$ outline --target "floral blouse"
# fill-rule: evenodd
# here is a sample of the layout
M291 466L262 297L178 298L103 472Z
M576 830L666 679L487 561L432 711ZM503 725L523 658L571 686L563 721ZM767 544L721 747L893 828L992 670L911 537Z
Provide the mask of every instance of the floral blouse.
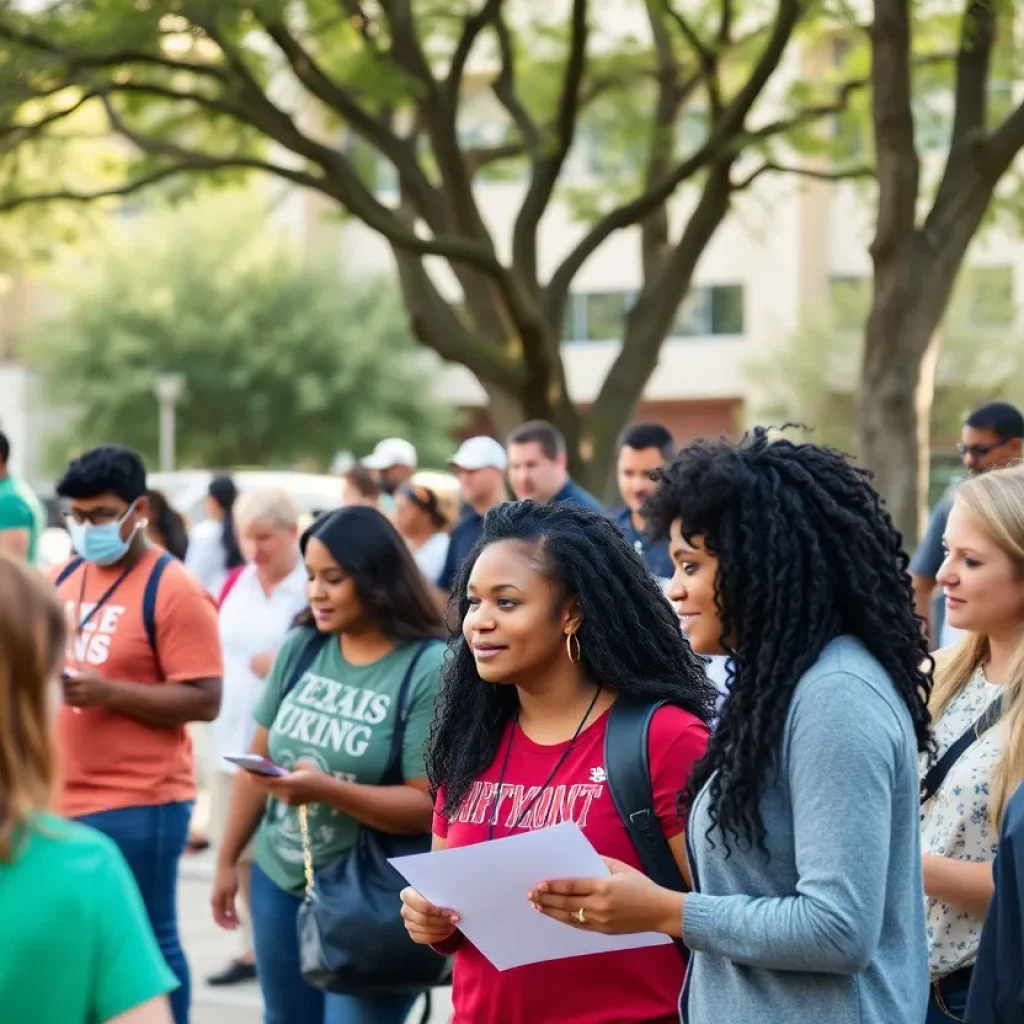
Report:
M990 818L989 803L990 782L1003 742L1003 727L998 722L968 748L955 764L932 799L921 810L922 853L965 860L991 862L995 859L999 832ZM984 920L926 896L926 909L930 972L934 981L975 962ZM980 717L984 710L1002 691L1002 686L988 682L980 666L934 726L938 758ZM922 759L922 773L926 766Z

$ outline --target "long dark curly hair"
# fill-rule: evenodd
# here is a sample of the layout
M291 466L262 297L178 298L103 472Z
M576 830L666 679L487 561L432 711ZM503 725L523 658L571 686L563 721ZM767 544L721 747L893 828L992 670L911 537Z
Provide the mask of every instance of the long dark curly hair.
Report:
M706 551L717 557L716 602L722 621L722 645L730 656L729 695L704 759L696 767L688 787L690 799L710 779L711 832L717 825L728 852L729 838L764 848L765 831L758 804L775 766L795 685L833 639L845 634L859 639L886 671L912 716L920 751L932 749L927 704L931 688L930 657L913 606L912 590L901 539L871 482L870 474L837 451L817 445L772 438L767 430L759 427L739 441L698 441L685 448L660 474L660 484L643 511L654 536L665 536L677 520L685 537L699 537Z
M482 549L503 540L522 543L526 554L557 586L561 598L576 598L581 616L579 632L581 664L590 680L618 693L671 701L708 723L713 715L715 692L706 675L702 661L692 653L683 635L677 618L640 556L611 521L570 502L540 504L526 501L499 504L487 513L478 545L462 566L452 592L452 610L461 626L469 606L466 594L468 580ZM444 789L446 814L455 814L476 778L494 761L500 739L519 706L516 688L481 681L471 652L460 632L452 638L426 761L433 790ZM680 778L681 797L686 781Z

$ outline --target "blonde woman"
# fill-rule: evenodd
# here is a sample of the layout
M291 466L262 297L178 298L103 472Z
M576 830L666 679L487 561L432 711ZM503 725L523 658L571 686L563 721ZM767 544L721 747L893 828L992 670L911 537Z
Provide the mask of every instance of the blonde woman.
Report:
M959 644L936 655L935 683L930 707L935 725L938 764L962 736L961 753L922 808L922 846L932 992L927 1023L931 1024L962 1019L984 917L994 889L992 867L996 854L999 829L1008 800L1024 776L1024 726L1021 693L1024 682L1024 467L994 471L967 481L957 492L945 531L946 558L937 577L945 593L947 622L968 634ZM935 775L925 774L925 792L934 788Z
M56 753L50 730L59 700L65 638L63 611L46 580L7 555L0 555L0 908L0 1016L5 1021L39 1024L171 1024L166 994L179 985L161 956L133 877L115 843L93 829L47 813L56 772Z
M275 487L245 492L233 508L240 546L248 563L228 574L219 598L219 631L224 659L224 675L220 712L211 727L211 835L218 850L222 840L237 768L224 758L248 752L257 729L253 708L260 699L277 654L298 613L306 607L307 574L299 550L299 508L287 491ZM256 977L251 931L245 919L240 919L241 949L238 957L206 981L213 986L233 985ZM248 907L252 849L248 846L238 859L240 889Z

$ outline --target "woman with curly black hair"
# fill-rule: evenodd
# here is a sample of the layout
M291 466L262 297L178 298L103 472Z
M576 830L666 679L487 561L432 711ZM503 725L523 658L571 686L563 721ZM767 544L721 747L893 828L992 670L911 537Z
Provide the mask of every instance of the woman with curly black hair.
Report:
M610 794L603 747L611 708L617 699L671 703L654 711L648 736L649 766L654 808L665 841L681 871L685 864L685 809L680 799L692 766L705 752L714 694L700 662L687 647L677 620L642 558L609 520L570 503L540 505L529 501L501 504L487 513L479 546L463 566L453 592L462 623L462 636L446 669L428 756L428 776L438 794L434 821L435 849L454 848L573 820L599 852L635 869L641 865ZM454 1019L482 1024L618 1024L622 1022L675 1022L685 962L673 944L534 964L501 973L457 929L458 915L430 905L411 888L403 893L405 924L415 940L455 954Z
M920 1024L926 1013L928 979L918 819L918 756L931 746L927 704L931 681L900 540L866 473L829 448L775 440L760 428L741 441L694 442L667 469L645 515L659 533L668 535L676 571L669 590L694 650L731 657L730 692L706 756L692 776L688 849L694 892L686 895L664 891L637 874L544 883L532 897L549 916L609 933L659 928L682 938L694 954L681 1008L688 1024L765 1020L799 1024Z

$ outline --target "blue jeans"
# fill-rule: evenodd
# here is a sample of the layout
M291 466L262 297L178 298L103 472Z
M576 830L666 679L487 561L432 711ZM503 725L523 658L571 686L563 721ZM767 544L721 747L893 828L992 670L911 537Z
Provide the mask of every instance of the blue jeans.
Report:
M931 985L927 1016L925 1024L947 1024L951 1021L963 1021L965 1017L968 994L974 966L959 970Z
M252 869L250 914L252 921L257 974L264 1001L264 1024L403 1024L420 994L401 994L358 997L339 993L326 993L308 984L300 975L296 917L302 900L280 888L254 863Z
M119 847L136 881L160 949L168 965L179 981L179 987L169 996L175 1024L189 1024L190 980L188 966L180 941L177 918L177 881L179 860L185 848L192 809L192 802L179 802L161 805L132 807L83 816L77 820L107 835Z

